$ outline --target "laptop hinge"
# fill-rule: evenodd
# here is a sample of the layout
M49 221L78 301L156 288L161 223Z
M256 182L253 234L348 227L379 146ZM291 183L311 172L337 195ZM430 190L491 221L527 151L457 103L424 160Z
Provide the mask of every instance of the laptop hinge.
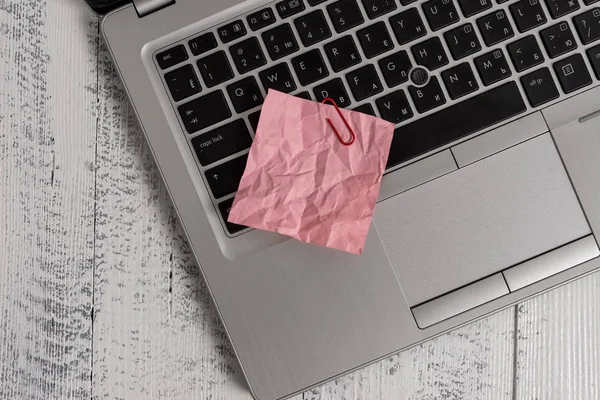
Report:
M133 0L134 6L140 18L141 18L171 5L175 3L175 0Z

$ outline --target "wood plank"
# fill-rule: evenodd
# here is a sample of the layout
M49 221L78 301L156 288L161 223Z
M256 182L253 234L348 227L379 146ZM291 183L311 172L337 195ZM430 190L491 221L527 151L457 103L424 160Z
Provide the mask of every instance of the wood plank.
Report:
M82 398L90 396L91 350L91 323L93 247L95 130L97 20L82 3L70 1L7 0L0 2L0 345L0 399L35 399Z
M518 319L518 347L517 360L518 382L516 390L516 399L531 400L539 399L550 400L587 400L600 399L600 272L581 279L532 299L519 306Z

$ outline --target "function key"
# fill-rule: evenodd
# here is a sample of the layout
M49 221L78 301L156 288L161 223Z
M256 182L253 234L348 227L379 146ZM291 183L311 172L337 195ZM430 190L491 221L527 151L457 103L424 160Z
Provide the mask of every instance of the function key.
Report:
M327 8L329 15L332 20L336 32L340 33L362 24L364 20L363 16L355 0L340 0L326 7Z
M260 79L267 93L270 88L284 93L290 93L296 90L297 86L286 63L280 63L261 72L259 74Z
M439 38L434 37L411 47L412 52L416 62L432 71L445 65L449 62L442 44Z
M481 45L472 25L469 23L456 28L452 29L444 34L445 39L452 55L455 60L458 60L481 50Z
M591 64L593 68L597 79L600 79L600 46L595 46L587 51L587 54Z
M423 4L423 9L432 30L436 31L459 21L459 15L452 0L429 0Z
M195 56L199 55L217 47L217 41L213 33L207 33L189 41L189 45L192 53Z
M305 47L308 47L321 41L331 37L331 32L322 10L318 10L300 17L294 21L296 27L299 35Z
M548 68L543 68L523 76L520 80L532 107L537 107L556 99L559 97L559 92Z
M194 71L193 66L188 64L184 66L166 74L165 76L165 80L170 90L174 101L179 101L198 93L201 91L201 87L195 72Z
M409 86L409 90L416 108L419 113L423 113L440 106L446 103L446 100L436 77L432 77L426 86L422 87Z
M521 33L542 25L546 23L547 19L539 0L521 0L516 3L509 6L518 29Z
M347 82L350 87L355 99L359 102L375 95L383 91L383 86L373 65L367 65L363 67L351 72L346 75Z
M237 191L247 163L248 154L242 156L206 171L205 175L214 196L217 199L221 198Z
M483 55L475 59L475 63L482 79L484 85L488 86L511 76L512 75L506 59L502 50L498 49Z
M573 20L575 25L583 44L588 44L600 39L600 8L594 8L594 9L574 17Z
M412 67L412 64L406 51L403 50L398 52L380 60L379 65L387 84L390 88L408 81L408 74Z
M555 58L577 48L577 44L568 23L562 22L541 31L540 34L550 58Z
M508 45L507 47L512 59L517 72L521 72L544 62L544 57L536 39L532 34Z
M410 42L426 35L427 31L419 12L415 7L410 9L390 18L390 23L398 42L402 45Z
M549 11L553 19L556 19L579 9L580 9L580 5L578 0L545 0Z
M337 78L315 87L313 91L316 98L318 102L322 102L326 98L332 98L337 104L340 108L345 108L351 105L351 101L342 81L340 78Z
M245 35L246 33L246 29L244 25L242 20L237 20L233 22L218 29L218 33L220 38L223 43L227 43L237 39Z
M276 8L279 14L282 19L287 18L301 12L305 10L304 0L286 0L280 2L276 4Z
M326 67L323 58L319 49L315 49L300 55L292 59L292 64L302 86L306 86L329 76L329 72Z
M405 93L403 90L398 90L376 100L376 104L382 119L392 123L397 124L407 120L413 117L413 113Z
M489 9L493 7L492 0L457 0L462 10L465 17L469 17Z
M397 6L395 0L362 0L365 9L368 17L371 19L374 19L380 16L396 10Z
M480 31L487 46L492 46L514 36L514 32L510 22L506 13L504 10L499 10L484 16L478 19L477 22Z
M468 62L463 63L455 66L443 72L442 73L442 77L451 99L457 99L478 90L479 86L475 78L472 68Z
M298 51L299 47L291 27L290 25L286 23L263 33L262 36L264 42L270 55L272 60L276 60Z
M227 90L236 112L241 113L250 109L261 105L264 100L255 78L251 76L227 86Z
M267 8L260 11L256 12L252 14L247 17L247 21L251 30L254 31L261 29L276 22L275 16L271 8Z
M199 161L202 166L206 166L246 149L251 146L252 140L245 122L242 118L234 121L192 139L192 144L197 155Z
M553 64L554 69L559 79L563 91L567 94L582 88L592 83L591 77L586 66L582 56L580 54L576 54Z
M231 56L239 73L243 74L266 64L266 60L262 49L257 38L254 37L231 46L230 50Z
M233 78L234 75L224 51L221 51L198 60L197 62L198 68L203 78L206 85L210 88Z
M325 52L329 60L334 71L338 72L360 63L362 59L358 51L352 36L348 35L329 43L324 46Z
M228 232L232 235L237 233L247 228L248 227L228 222L228 218L232 207L233 206L234 198L231 198L220 203L218 207L224 222L225 222L225 226Z
M374 24L357 32L357 35L366 56L369 59L393 49L394 45L387 28L384 22L382 21Z
M188 55L183 45L179 45L167 50L160 53L156 56L157 61L161 69L166 69L178 64L188 59Z
M194 133L231 117L231 112L222 91L219 90L193 100L179 107L178 110L188 133Z

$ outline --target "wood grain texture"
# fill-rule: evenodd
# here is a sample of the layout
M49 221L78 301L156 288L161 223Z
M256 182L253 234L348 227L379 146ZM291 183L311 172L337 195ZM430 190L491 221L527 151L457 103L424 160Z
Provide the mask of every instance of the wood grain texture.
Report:
M526 302L519 306L518 317L518 346L517 361L518 383L516 389L516 400L593 400L600 399L600 272L591 275L549 292Z
M95 54L90 51L97 38L97 26L84 7L73 7L71 2L28 0L3 0L0 6L0 399L38 399L85 398L90 396L92 275L93 257L94 179L96 80Z

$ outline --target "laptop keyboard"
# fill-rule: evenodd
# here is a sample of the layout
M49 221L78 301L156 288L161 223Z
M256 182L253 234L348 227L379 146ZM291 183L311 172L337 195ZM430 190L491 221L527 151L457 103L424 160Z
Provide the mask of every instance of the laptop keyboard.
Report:
M269 88L320 102L326 97L333 97L339 106L378 116L397 124L387 167L391 168L500 122L540 107L596 84L600 76L600 8L594 5L598 0L286 0L271 3L214 28L178 42L156 53L156 63L192 148L226 232L232 237L247 232L246 228L226 222L259 120L261 106Z

